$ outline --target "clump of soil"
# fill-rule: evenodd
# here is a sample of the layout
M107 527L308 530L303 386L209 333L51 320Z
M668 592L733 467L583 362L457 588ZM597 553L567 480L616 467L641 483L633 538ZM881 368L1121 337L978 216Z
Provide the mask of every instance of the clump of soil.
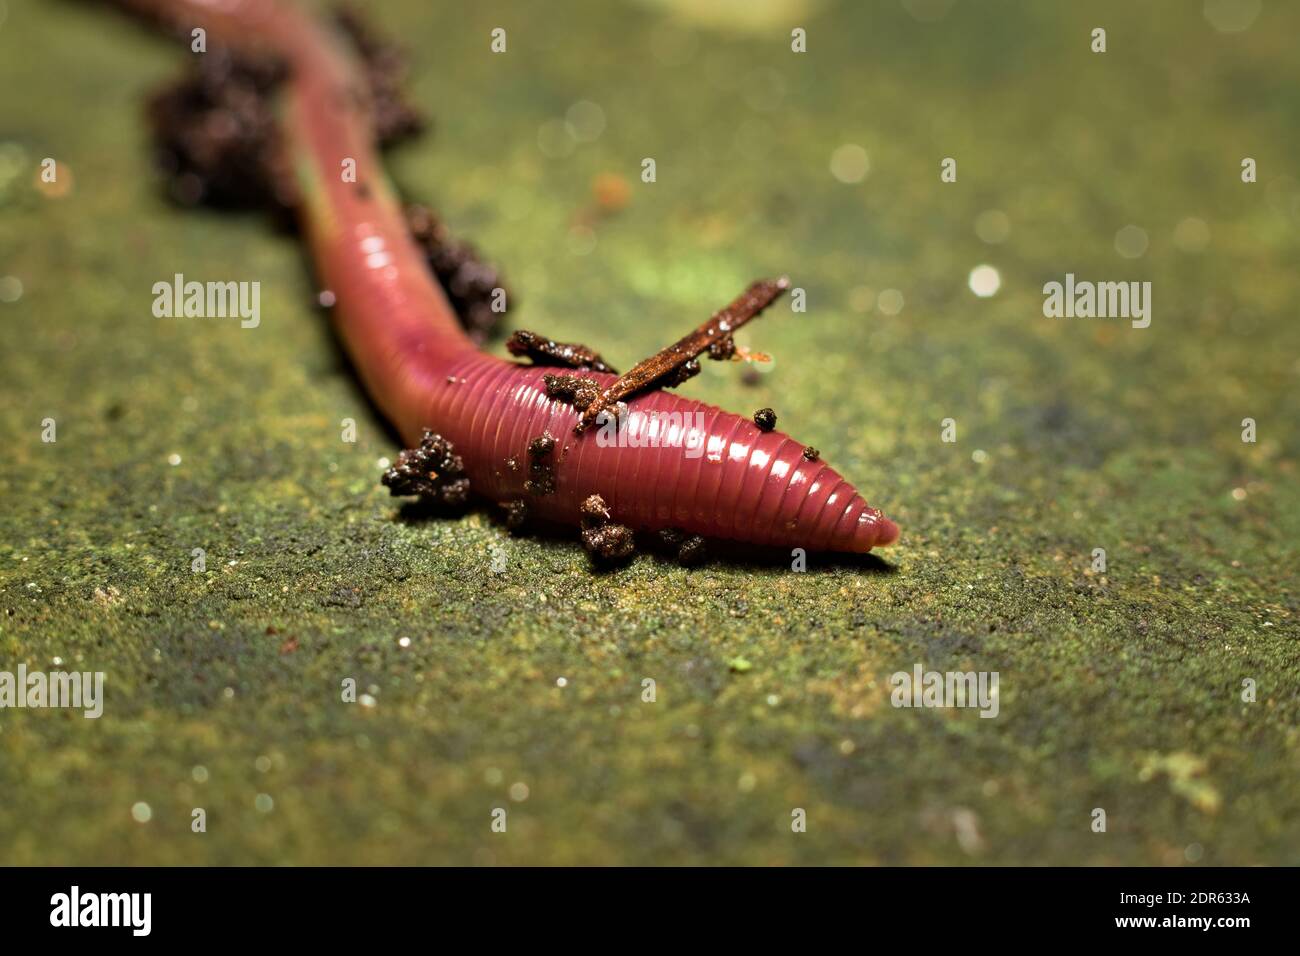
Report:
M547 433L533 439L528 445L529 469L530 478L525 481L525 490L531 494L542 496L554 493L556 487L554 478L553 455L556 444L556 439Z
M423 115L406 99L403 89L408 73L407 57L401 47L380 37L365 21L360 11L350 6L344 6L335 11L335 21L351 41L363 63L369 88L371 113L376 136L381 145L388 146L423 132L426 124Z
M600 396L600 384L593 379L574 376L546 375L544 379L547 396L570 405L579 411L583 411Z
M505 515L505 522L508 529L512 531L518 531L526 524L529 514L529 508L527 502L523 499L517 499L504 503Z
M167 177L170 196L183 205L205 204L230 208L270 208L287 220L287 212L296 204L296 189L284 159L277 119L271 106L271 93L288 75L284 65L274 58L236 55L225 49L214 49L196 58L190 70L179 80L155 93L148 102L147 117L153 134L157 162Z
M506 348L512 355L529 358L534 365L565 367L577 370L617 374L617 370L611 366L595 351L584 345L576 343L561 343L527 330L519 330L514 332L506 342Z
M488 339L509 307L511 296L498 269L483 259L473 245L456 239L431 209L420 204L408 204L404 210L409 231L424 253L428 264L442 286L471 338L480 344Z
M419 447L399 452L397 463L386 471L381 480L393 496L417 496L426 501L450 507L460 507L467 503L470 491L470 480L465 477L463 460L455 452L452 444L433 432L426 430Z
M584 501L581 507L582 523L581 539L584 547L593 558L599 561L611 562L629 558L635 551L634 533L628 527L614 522L608 506L600 495L592 495Z
M701 535L690 535L679 529L662 529L658 534L660 544L681 564L688 567L697 565L703 562L707 556L706 540Z

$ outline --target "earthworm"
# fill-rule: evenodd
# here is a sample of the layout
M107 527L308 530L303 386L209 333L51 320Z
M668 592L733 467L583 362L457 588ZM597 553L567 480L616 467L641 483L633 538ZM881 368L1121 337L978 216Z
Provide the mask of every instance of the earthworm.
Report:
M575 434L581 412L548 396L544 378L555 369L509 362L481 353L465 332L407 228L400 203L381 166L366 80L356 55L332 28L282 0L125 0L125 5L168 24L189 38L196 27L205 30L207 43L280 59L288 70L282 130L286 161L296 181L296 213L321 282L333 294L332 320L368 391L405 440L415 446L428 428L454 444L474 493L501 504L527 498L529 512L550 521L579 525L584 500L599 494L614 520L635 530L675 529L708 537L812 551L864 552L896 540L899 530L826 463L803 454L807 445L775 430L761 431L751 419L660 390L639 394L627 401L623 442L602 442L598 427ZM527 448L542 435L557 439L549 460L554 489L542 494L528 491ZM581 373L607 392L618 376L592 371ZM356 177L340 175L350 160Z

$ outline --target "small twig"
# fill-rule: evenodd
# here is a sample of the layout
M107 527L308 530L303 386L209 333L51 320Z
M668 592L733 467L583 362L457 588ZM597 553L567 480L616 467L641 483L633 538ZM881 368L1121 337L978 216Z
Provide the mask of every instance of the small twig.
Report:
M784 277L774 280L760 280L752 284L732 303L717 312L705 323L675 343L637 364L608 387L587 407L575 428L579 435L595 422L602 411L636 393L658 387L674 387L698 372L697 356L707 351L710 358L718 360L729 359L737 352L732 333L759 314L789 288L789 278Z

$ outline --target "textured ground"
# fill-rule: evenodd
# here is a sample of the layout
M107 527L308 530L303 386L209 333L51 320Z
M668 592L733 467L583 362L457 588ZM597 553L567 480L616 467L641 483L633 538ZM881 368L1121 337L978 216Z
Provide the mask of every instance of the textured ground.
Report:
M125 19L84 4L7 0L0 28L0 293L0 556L0 670L72 667L107 672L107 708L98 722L56 711L0 711L0 863L1294 863L1300 860L1300 675L1297 610L1300 238L1298 9L1270 1L1245 33L1217 32L1196 3L1065 5L963 2L932 23L894 3L726 3L694 16L687 2L601 3L546 14L540 4L384 2L376 19L415 48L414 97L438 117L435 133L392 157L395 179L501 262L521 303L511 323L590 343L624 365L699 321L758 275L788 272L809 294L806 315L781 310L753 326L746 341L777 359L759 385L742 385L737 367L710 366L685 392L740 411L768 405L904 527L882 563L717 563L692 573L649 557L600 577L570 540L511 539L487 511L455 521L406 521L378 483L379 460L396 452L317 311L299 250L256 217L179 212L160 199L139 117L143 93L175 72L183 54ZM888 675L914 666L1000 672L1000 716L891 708ZM1154 283L1153 325L1043 317L1041 286L1066 274ZM152 285L174 275L262 282L262 325L152 317ZM626 179L631 201L621 214L593 218L593 180L605 173ZM599 103L606 123L597 138L573 142L562 122L580 100ZM871 171L859 184L838 182L829 160L846 142L866 147ZM976 299L966 277L981 262L1000 270L1000 292ZM1134 223L1149 237L1144 254L1122 258L1115 235ZM58 189L35 181L43 157L63 163ZM508 54L489 54L488 32L508 29ZM790 52L791 27L808 29L808 54ZM1094 26L1108 28L1108 53L1088 52ZM489 832L492 808L508 808L508 833ZM958 158L958 182L938 181L944 156ZM1243 156L1258 160L1258 183L1240 182ZM207 809L207 833L190 832L193 807ZM657 159L657 183L638 179L645 156ZM807 810L807 833L791 833L791 809ZM356 444L340 441L341 419L358 421ZM1241 442L1244 417L1258 421L1258 442ZM40 441L45 417L57 420L57 443ZM339 701L348 676L366 702ZM1092 572L1092 549L1107 550L1108 571ZM1089 827L1096 807L1108 811L1107 833Z

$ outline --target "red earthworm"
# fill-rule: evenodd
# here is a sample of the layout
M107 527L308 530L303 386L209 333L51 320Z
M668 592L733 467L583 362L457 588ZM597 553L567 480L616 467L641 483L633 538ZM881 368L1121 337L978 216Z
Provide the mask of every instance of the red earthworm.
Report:
M283 137L300 198L296 210L319 276L334 297L333 318L346 348L376 404L413 446L428 427L454 444L475 493L501 503L527 497L531 514L576 526L584 500L599 493L614 520L637 530L675 529L709 537L815 551L864 552L897 539L898 527L870 505L833 468L804 454L805 445L775 430L763 432L749 419L660 390L629 398L624 444L604 444L597 428L575 435L580 414L573 406L549 398L543 379L555 369L511 363L480 353L468 338L407 229L400 205L382 169L367 101L369 92L354 54L329 28L281 0L124 0L131 6L184 31L205 29L207 42L276 56L289 68ZM555 491L540 495L526 492L528 445L543 434L558 440L549 460ZM606 390L617 376L583 371ZM347 160L354 162L355 180L339 175Z

